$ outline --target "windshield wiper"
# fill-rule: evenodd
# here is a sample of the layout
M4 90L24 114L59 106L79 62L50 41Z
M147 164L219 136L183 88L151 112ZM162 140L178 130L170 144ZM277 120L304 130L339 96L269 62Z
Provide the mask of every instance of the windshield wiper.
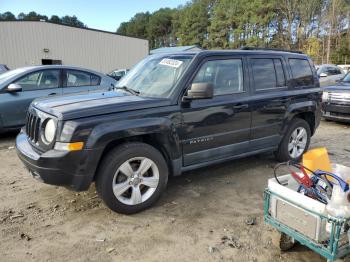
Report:
M134 95L139 95L140 93L141 92L136 90L126 87L128 86L123 86L121 87L115 87L115 90L119 89L122 90L126 91Z

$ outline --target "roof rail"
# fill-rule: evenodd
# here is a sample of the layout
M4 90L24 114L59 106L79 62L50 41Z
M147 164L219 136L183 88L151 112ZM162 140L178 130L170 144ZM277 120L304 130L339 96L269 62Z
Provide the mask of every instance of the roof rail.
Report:
M253 50L270 51L277 51L288 52L302 54L304 53L301 51L297 51L281 49L273 48L266 48L254 47L244 46L239 49L241 50Z

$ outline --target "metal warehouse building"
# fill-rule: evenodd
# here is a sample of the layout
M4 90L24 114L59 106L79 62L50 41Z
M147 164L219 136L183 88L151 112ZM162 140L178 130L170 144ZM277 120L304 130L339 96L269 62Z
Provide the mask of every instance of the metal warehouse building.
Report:
M79 66L96 70L105 73L115 69L129 68L148 55L149 51L148 40L124 36L109 32L84 28L79 28L47 22L35 21L2 21L0 24L0 64L5 64L12 69L24 66L48 64L59 64Z

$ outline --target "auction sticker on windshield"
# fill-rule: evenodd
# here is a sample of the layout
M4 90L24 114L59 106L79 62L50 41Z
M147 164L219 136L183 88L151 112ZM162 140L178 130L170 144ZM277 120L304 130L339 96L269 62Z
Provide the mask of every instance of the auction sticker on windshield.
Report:
M182 65L183 61L172 59L165 58L164 60L163 58L162 62L161 60L159 64L168 66L176 68L180 67Z

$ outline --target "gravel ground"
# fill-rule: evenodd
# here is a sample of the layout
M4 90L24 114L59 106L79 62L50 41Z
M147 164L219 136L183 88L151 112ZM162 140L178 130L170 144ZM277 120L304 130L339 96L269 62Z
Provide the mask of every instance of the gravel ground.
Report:
M302 246L297 246L289 252L282 253L272 244L273 230L263 222L262 210L263 202L262 196L268 178L272 177L272 168L276 163L272 156L268 154L251 157L190 172L179 177L171 178L167 189L156 206L139 214L128 216L113 213L102 203L93 186L86 192L76 193L63 188L43 184L31 178L17 157L14 147L15 133L0 137L0 157L1 161L0 172L0 261L221 261L324 261L321 257ZM312 147L326 146L330 153L332 160L350 166L350 147L349 126L332 122L323 122L312 140ZM250 220L255 220L254 225L249 225Z

